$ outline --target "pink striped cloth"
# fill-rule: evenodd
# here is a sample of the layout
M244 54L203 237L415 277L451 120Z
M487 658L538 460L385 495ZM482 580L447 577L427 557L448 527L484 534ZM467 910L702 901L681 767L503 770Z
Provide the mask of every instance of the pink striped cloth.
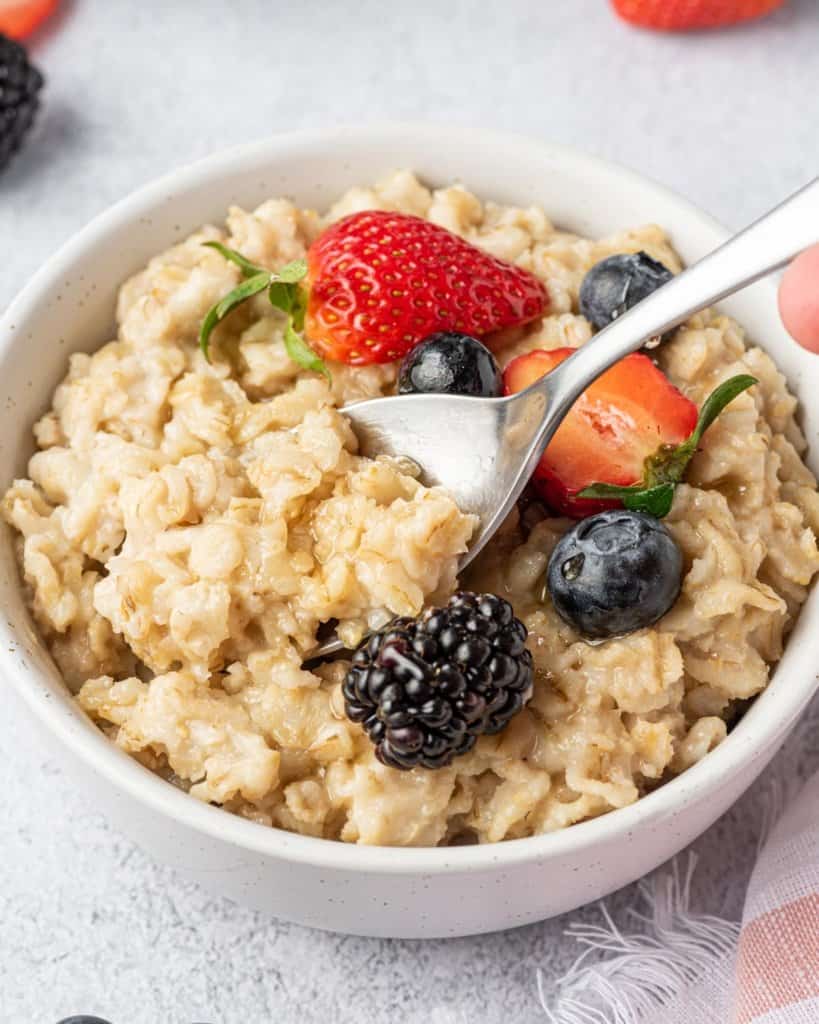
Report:
M586 947L573 968L550 995L541 990L541 1004L551 1024L819 1024L819 773L792 799L762 846L749 884L741 923L690 912L690 884L697 858L679 859L640 886L650 912L636 915L643 929L632 935L619 930L604 906L602 925L571 925L567 932Z
M757 1021L772 1024L815 1024L819 1021L819 778L818 774L808 782L777 824L763 849L750 882L739 940L735 972L734 1024L750 1024Z

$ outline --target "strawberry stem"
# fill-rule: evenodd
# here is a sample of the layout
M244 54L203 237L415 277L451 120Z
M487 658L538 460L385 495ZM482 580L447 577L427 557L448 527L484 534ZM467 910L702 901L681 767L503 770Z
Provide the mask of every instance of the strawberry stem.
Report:
M727 405L741 393L759 382L752 375L742 374L730 378L722 383L710 394L701 407L696 426L686 441L677 446L663 445L644 461L643 480L627 487L600 482L592 484L579 492L578 497L583 498L620 500L626 509L645 512L658 518L663 518L671 510L676 486L681 482L705 432Z
M270 271L249 261L239 252L214 240L202 244L217 251L227 260L235 264L242 272L243 280L209 310L202 322L199 335L199 346L206 360L210 362L210 337L215 327L231 312L250 298L266 289L271 305L284 313L287 318L284 334L285 349L292 360L304 369L324 375L330 384L331 376L326 364L310 347L303 335L306 312L307 294L301 283L307 274L307 262L302 259L292 261L277 271Z

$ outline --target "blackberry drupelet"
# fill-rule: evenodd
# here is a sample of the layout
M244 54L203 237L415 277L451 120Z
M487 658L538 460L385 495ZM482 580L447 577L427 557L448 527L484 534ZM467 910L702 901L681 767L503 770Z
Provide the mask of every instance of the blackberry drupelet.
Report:
M366 639L355 653L342 689L349 719L362 724L374 745L380 762L397 769L440 768L472 749L479 735L498 733L531 697L533 680L532 657L525 645L528 630L514 615L511 604L496 595L457 592L445 607L429 609L418 619L398 618Z
M7 164L22 142L32 125L39 105L39 93L43 83L43 78L39 71L30 63L23 47L0 33L0 171Z

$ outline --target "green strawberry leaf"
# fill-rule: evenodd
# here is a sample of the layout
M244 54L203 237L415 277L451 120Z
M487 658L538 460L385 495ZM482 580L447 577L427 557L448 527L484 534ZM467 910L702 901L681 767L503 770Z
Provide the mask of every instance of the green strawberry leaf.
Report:
M594 499L616 499L625 501L626 497L643 493L645 489L643 482L632 485L616 485L603 482L597 482L588 486L578 493L578 497Z
M628 510L644 512L657 518L664 518L670 510L673 503L675 484L665 483L638 492L624 497L623 504Z
M307 274L308 267L306 261L302 259L297 259L287 264L274 274L274 279L287 284L294 284L303 280Z
M289 315L292 311L293 303L293 289L283 282L272 281L268 290L268 298L271 304L276 308Z
M221 254L225 259L239 267L245 277L251 277L261 273L266 273L265 268L252 263L243 256L237 251L228 247L217 241L210 241L202 244L213 249Z
M297 288L295 292L291 313L294 328L296 331L303 332L305 323L307 308L307 292L301 288Z
M217 251L225 258L239 267L245 279L221 300L213 306L204 319L200 331L200 348L209 362L209 339L214 327L235 308L251 297L267 288L270 304L287 315L284 342L287 353L295 363L305 369L324 375L330 383L331 376L326 364L309 346L301 334L304 327L307 304L307 292L299 283L306 277L308 269L306 261L302 259L292 261L277 271L269 271L250 262L238 252L217 242L205 242L207 246Z
M693 454L704 433L726 406L740 394L758 382L756 378L747 374L741 374L730 378L719 385L707 398L700 409L697 425L688 440L680 448L690 447Z
M253 276L248 278L243 281L210 309L202 323L199 336L199 346L207 361L210 362L209 343L212 331L230 312L251 297L264 290L269 285L270 275L268 271L263 271Z
M288 315L288 322L285 329L284 340L286 350L293 361L302 368L325 375L329 385L332 379L330 372L323 360L310 348L302 334L305 320L307 301L307 292L302 288L294 285L306 275L308 265L303 261L295 261L281 270L268 288L268 298L272 305Z
M594 483L579 492L578 497L596 499L619 499L626 508L647 513L662 519L671 509L676 485L681 482L705 432L725 407L741 393L758 382L753 376L745 374L735 376L723 382L711 393L701 407L696 425L690 436L678 446L664 445L644 461L643 481L626 487L604 483Z
M595 483L579 492L579 497L609 500L621 500L624 507L632 510L645 512L659 518L664 517L670 509L674 494L674 484L664 483L649 487L642 483L626 486L613 485L604 483Z
M311 349L301 334L294 329L291 321L285 326L284 342L287 353L292 360L304 369L322 374L330 385L332 379L330 372L323 360Z
M741 393L757 383L757 379L747 374L734 376L723 382L710 394L701 407L696 426L686 441L677 446L663 446L646 461L644 480L644 484L651 486L664 483L675 485L682 480L689 464L694 455L705 432L727 405Z
M297 260L288 264L279 271L272 275L270 287L268 293L269 300L273 306L292 316L294 329L298 331L303 330L307 301L307 294L305 289L296 286L305 276L307 272L307 263L303 260Z

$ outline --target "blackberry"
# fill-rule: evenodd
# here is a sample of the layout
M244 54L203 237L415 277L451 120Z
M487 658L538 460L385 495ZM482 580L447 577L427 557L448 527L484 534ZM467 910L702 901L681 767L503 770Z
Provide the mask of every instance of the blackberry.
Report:
M19 147L32 125L39 106L39 93L43 85L43 78L39 71L30 63L23 47L0 33L0 170L4 167Z
M361 723L375 746L376 755L381 762L397 769L440 768L472 749L479 735L498 733L531 697L533 681L532 657L525 645L528 630L514 615L511 604L496 595L457 592L445 607L429 609L418 619L398 618L367 638L356 651L343 686L346 712L350 720Z

